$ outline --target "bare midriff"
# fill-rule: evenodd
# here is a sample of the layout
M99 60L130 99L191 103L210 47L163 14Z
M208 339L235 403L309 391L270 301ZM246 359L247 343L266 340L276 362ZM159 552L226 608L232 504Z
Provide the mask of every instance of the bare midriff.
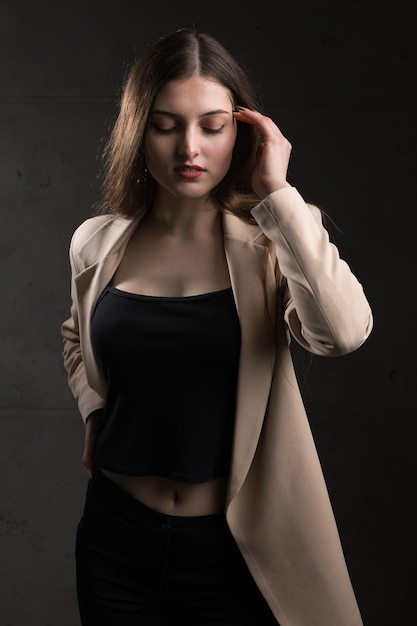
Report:
M176 481L160 476L129 476L102 469L100 470L124 491L150 508L166 515L191 516L208 515L225 512L227 486L227 477L217 477L202 483L188 483Z

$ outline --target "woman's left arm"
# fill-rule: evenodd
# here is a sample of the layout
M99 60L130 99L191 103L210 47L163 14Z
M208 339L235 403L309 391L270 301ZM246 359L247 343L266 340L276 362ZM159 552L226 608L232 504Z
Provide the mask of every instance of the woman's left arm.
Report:
M263 135L263 142L259 148L252 180L253 189L263 199L252 211L253 216L266 236L275 243L278 265L286 283L285 306L285 319L294 337L307 350L323 356L336 356L354 351L366 340L372 329L372 312L362 287L345 261L341 259L337 247L329 241L328 231L323 226L319 208L306 204L296 189L286 181L291 146L272 120L256 112L244 109L235 115L240 121L255 124Z
M285 309L284 316L292 334L303 347L312 352L324 356L337 356L351 352L360 347L370 334L373 322L371 309L362 287L345 261L340 258L337 247L329 241L328 233L322 224L320 210L316 207L307 205L296 189L289 187L272 193L253 209L252 213L265 235L275 243L278 265L286 286L284 301Z

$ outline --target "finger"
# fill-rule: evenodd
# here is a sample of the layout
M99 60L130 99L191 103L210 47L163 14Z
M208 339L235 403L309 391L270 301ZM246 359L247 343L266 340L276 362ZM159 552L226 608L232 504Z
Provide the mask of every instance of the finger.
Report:
M239 107L239 111L234 111L233 114L238 121L249 123L257 127L265 139L281 139L285 137L272 119L256 111L247 108Z

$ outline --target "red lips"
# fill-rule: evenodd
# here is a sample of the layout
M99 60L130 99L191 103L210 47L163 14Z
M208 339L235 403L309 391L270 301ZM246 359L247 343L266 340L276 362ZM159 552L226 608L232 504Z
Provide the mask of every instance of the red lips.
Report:
M176 167L174 171L183 178L188 179L194 179L199 177L204 171L204 169L197 165L183 165Z

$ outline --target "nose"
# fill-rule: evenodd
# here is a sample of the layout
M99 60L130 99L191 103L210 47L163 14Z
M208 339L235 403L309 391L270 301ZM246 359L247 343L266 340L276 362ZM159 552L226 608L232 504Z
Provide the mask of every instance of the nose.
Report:
M192 159L200 153L200 141L198 135L198 130L193 128L185 128L181 134L179 140L177 150L178 154L181 158Z

